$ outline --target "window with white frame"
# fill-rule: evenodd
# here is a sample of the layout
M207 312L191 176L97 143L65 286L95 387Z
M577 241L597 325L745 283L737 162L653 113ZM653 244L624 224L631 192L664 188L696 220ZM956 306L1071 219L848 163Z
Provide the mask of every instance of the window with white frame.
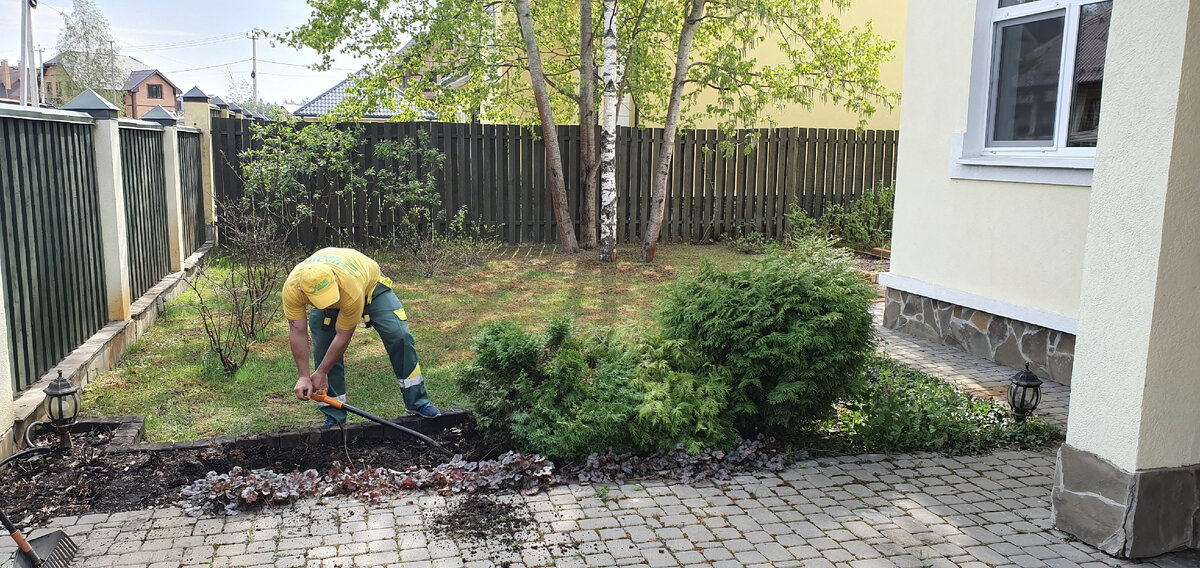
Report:
M983 154L1093 156L1101 105L1101 89L1113 0L980 0L996 4L992 13L985 132L981 132Z

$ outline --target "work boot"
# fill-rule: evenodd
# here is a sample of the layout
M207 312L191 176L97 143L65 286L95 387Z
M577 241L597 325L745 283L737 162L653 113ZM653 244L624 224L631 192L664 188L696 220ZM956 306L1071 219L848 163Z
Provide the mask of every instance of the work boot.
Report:
M418 409L410 412L418 415L424 418L433 418L441 415L442 413L438 408L431 403L428 403Z
M340 423L336 421L333 417L326 417L322 427L331 427L336 425L340 425Z

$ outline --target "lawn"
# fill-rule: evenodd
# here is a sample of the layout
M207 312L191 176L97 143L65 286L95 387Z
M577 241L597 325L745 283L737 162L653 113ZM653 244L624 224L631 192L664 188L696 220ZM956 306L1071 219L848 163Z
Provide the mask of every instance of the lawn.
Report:
M430 396L443 409L467 404L456 383L456 369L471 356L470 343L480 324L499 318L510 318L529 328L542 327L552 314L573 313L579 326L623 329L636 334L656 329L654 314L658 300L675 279L693 273L705 259L730 269L753 258L720 246L661 245L653 264L636 263L637 248L619 248L619 262L611 264L596 262L592 251L574 255L555 255L549 247L507 249L482 266L460 270L452 275L428 278L413 274L383 251L370 253L380 260L408 314ZM312 427L323 419L312 403L295 400L292 390L297 374L287 346L285 320L277 320L269 337L255 346L246 365L232 377L224 375L208 348L190 289L168 304L166 312L113 369L100 374L85 390L83 412L92 416L145 415L147 438L152 441L175 441ZM395 417L404 413L402 400L381 342L372 330L359 328L346 355L349 403L382 416Z

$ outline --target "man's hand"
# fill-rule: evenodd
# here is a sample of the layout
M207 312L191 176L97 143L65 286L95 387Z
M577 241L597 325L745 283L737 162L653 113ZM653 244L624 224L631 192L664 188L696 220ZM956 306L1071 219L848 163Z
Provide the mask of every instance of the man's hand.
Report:
M324 392L328 391L328 374L318 369L311 374L310 381L313 392Z
M313 391L313 384L311 378L306 375L301 375L295 384L294 391L298 399L303 400L308 400Z

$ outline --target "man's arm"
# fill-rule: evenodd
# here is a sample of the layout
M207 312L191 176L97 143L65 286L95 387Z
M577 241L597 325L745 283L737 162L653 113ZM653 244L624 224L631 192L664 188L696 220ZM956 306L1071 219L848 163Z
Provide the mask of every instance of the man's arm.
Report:
M288 320L289 346L297 367L299 377L294 389L296 396L301 400L307 400L312 391L312 387L309 366L309 343L307 322L303 320Z
M349 344L355 329L343 329L335 327L336 334L327 351L322 361L318 362L317 369L311 374L311 387L313 391L328 391L328 383L327 374L337 362L341 360Z

